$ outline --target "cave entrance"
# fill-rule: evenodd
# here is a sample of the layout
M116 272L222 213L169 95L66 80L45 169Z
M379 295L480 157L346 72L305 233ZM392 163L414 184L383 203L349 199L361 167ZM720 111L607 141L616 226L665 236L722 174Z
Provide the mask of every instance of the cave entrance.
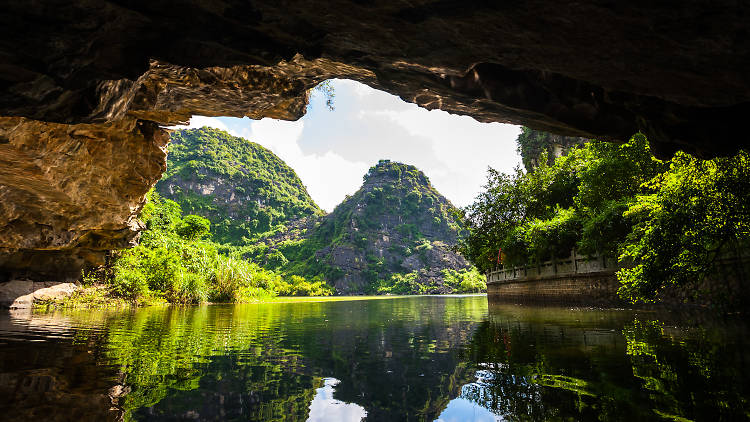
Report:
M481 191L488 167L509 174L521 163L515 140L521 131L518 126L498 123L481 123L470 117L453 115L439 110L430 111L355 81L333 79L311 90L305 114L297 121L222 117L192 116L188 125L171 127L166 169L141 217L148 229L138 250L149 247L160 248L161 244L149 241L162 235L180 242L207 238L229 255L290 276L293 286L309 285L292 277L290 273L316 283L323 282L341 294L432 293L479 292L483 277L456 249L464 231L457 207L467 207ZM394 289L393 277L408 277L414 283ZM172 216L178 208L181 216Z
M259 144L270 150L297 172L312 197L324 211L329 212L348 195L358 189L367 170L381 160L385 159L413 165L425 173L435 187L458 207L469 205L485 183L488 166L508 174L522 162L514 141L520 132L520 126L498 123L481 123L470 117L451 114L440 110L428 110L402 100L397 96L375 89L356 81L344 79L330 79L312 90L306 114L296 122L267 118L256 120L246 118L193 116L189 125L172 127L174 129L212 127Z

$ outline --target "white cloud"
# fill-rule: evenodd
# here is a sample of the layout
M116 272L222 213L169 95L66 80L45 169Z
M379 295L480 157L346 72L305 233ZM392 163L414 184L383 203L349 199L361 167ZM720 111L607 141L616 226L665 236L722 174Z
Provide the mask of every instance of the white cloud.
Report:
M214 128L225 131L235 136L247 139L251 139L252 134L250 125L252 121L246 117L241 119L233 118L221 118L195 115L191 117L188 125L179 125L168 127L166 128L171 130L190 129L208 127ZM227 124L228 121L234 124Z
M420 107L405 111L382 110L375 113L390 117L394 123L403 127L414 136L429 139L429 147L435 158L434 162L425 164L433 185L456 204L462 206L468 205L479 192L485 181L487 166L509 173L520 161L513 142L520 132L519 126L496 123L481 123L468 116L456 116L440 110L428 111ZM414 160L420 161L420 157L415 157Z
M397 97L353 81L335 80L333 84L336 94L335 101L336 109L334 113L321 112L315 108L305 118L309 123L301 137L301 149L321 152L329 149L336 152L346 159L355 159L373 164L379 159L385 158L416 166L428 176L436 188L457 206L465 206L471 203L485 182L487 166L509 173L521 161L515 149L515 140L521 130L518 126L496 123L481 123L468 116L453 115L440 110L427 110L401 100Z
M465 206L471 203L485 182L487 166L509 173L520 161L514 141L521 130L516 126L496 123L486 124L467 116L457 116L438 110L429 111L401 100L397 97L354 81L333 80L335 111L328 111L322 94L314 92L307 114L297 122L266 119L255 121L245 118L217 118L194 116L188 127L212 126L258 143L270 149L295 170L318 205L329 211L361 186L362 178L366 171L380 159L388 159L414 165L425 173L437 189L457 206Z
M251 128L251 139L269 149L277 155L296 171L298 175L308 189L311 196L321 208L330 212L348 194L355 192L361 184L362 177L369 167L367 163L347 160L330 150L322 155L314 154L304 155L299 145L299 140L304 128L304 121L289 122L266 118L252 123Z
M205 126L214 128L222 130L229 132L227 125L217 118L212 117L200 116L192 116L188 125L184 126L176 127L177 128L200 128Z
M354 403L346 403L333 398L334 388L340 381L334 378L324 378L324 386L320 388L316 389L316 393L309 407L310 411L308 417L307 422L322 422L329 421L356 422L360 421L367 416L366 410L362 407Z

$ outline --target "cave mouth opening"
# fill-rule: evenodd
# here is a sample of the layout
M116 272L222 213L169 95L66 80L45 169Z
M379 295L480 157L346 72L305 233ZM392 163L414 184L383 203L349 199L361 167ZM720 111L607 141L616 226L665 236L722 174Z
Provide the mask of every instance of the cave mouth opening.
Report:
M199 2L176 9L169 4L109 2L93 9L87 3L63 2L46 8L18 2L8 8L10 27L4 46L2 113L0 120L0 166L13 170L0 173L0 275L44 268L44 274L77 274L81 264L96 262L105 250L129 248L141 230L137 216L148 192L166 170L168 135L158 127L187 121L192 116L250 116L256 136L266 117L294 121L305 115L308 89L331 77L349 78L397 95L422 107L471 116L482 122L511 122L564 135L623 142L639 129L647 135L655 154L666 157L680 149L708 156L733 153L749 142L741 136L750 105L747 77L747 27L741 7L693 5L676 14L673 5L614 8L596 1L585 7L560 8L557 3L541 2L533 8L484 5L478 8L458 3L390 4L329 3L320 7L262 2L237 8L220 3ZM310 181L331 167L342 173L348 168L335 157L370 166L376 158L358 156L365 145L380 144L391 138L352 142L361 133L350 129L347 142L327 150L306 142L289 143L304 157L321 157L302 178ZM465 145L476 137L443 129L453 139L428 146L416 142L402 143L402 150L416 149L419 157L448 155L443 171L472 162L455 151L479 158L500 156L484 145ZM458 173L443 175L408 157L391 157L424 167L438 188L451 197L450 188L440 186L441 178L469 182ZM322 177L321 187L350 179ZM406 111L379 115L397 121ZM303 136L313 126L303 117ZM331 126L320 126L321 134L332 133ZM444 147L461 143L453 152Z
M188 124L168 127L169 131L211 127L258 144L270 150L296 171L312 197L324 211L329 212L348 195L359 189L364 174L381 159L415 166L427 175L434 187L460 208L469 205L485 183L487 167L510 174L521 162L515 141L520 131L519 125L479 122L468 116L461 116L438 110L429 110L403 100L396 96L350 79L329 79L310 89L309 102L304 115L300 119L292 121L270 118L192 116Z
M502 67L484 65L471 67L465 74L436 73L435 69L400 67L395 71L376 75L372 70L326 59L305 60L300 54L272 65L192 68L152 60L148 71L135 80L98 81L94 108L71 108L70 115L57 115L55 110L40 108L32 117L0 117L0 157L19 170L16 174L0 174L1 192L0 235L0 279L19 276L77 278L83 266L101 263L106 251L134 246L142 229L138 217L148 192L165 172L169 134L159 128L189 121L192 116L249 116L241 119L230 117L198 117L193 120L209 119L242 135L242 127L231 128L238 121L247 122L247 136L263 143L298 171L314 197L328 211L358 185L365 170L382 158L416 165L427 173L434 185L459 206L467 205L483 184L487 167L508 171L519 161L513 142L519 128L502 122L526 123L545 130L580 136L602 133L605 139L628 138L641 123L655 123L605 106L599 89L588 93L585 86L565 80L586 99L578 102L560 95L540 96L536 94L567 87L548 85L552 81L534 73L509 75ZM329 112L324 91L309 90L332 76L334 88L334 110ZM348 90L351 98L374 96L370 109L359 106L345 107ZM581 113L593 118L573 124ZM659 118L663 106L651 103ZM427 72L431 75L412 80L418 72ZM398 101L399 106L386 107L387 101ZM339 112L350 112L349 118L340 118ZM659 127L649 127L652 133L661 133ZM356 126L354 122L369 122L369 126ZM323 138L336 143L325 146ZM592 101L604 108L592 108Z

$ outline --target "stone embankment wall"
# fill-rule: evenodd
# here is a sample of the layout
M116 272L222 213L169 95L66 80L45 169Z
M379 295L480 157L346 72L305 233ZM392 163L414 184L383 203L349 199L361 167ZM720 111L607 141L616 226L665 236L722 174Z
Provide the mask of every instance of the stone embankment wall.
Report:
M490 272L487 276L487 293L490 301L588 305L593 306L613 306L626 304L617 296L617 291L620 286L615 274L619 267L616 260L601 256L577 256L574 250L568 258L519 267L505 268ZM679 286L669 286L661 290L657 296L657 304L671 306L696 305L718 309L733 310L745 310L750 308L750 255L728 256L717 261L715 270L702 280Z
M487 274L487 293L490 300L503 301L598 305L617 305L622 303L617 295L618 283L615 274L618 268L614 259L601 256L585 256L577 255L574 250L569 258L548 261L533 265L496 270Z
M618 283L614 272L603 272L599 273L566 275L557 276L544 279L522 280L488 284L487 293L491 300L498 300L516 302L536 302L554 304L609 305L619 305L623 303L617 296Z

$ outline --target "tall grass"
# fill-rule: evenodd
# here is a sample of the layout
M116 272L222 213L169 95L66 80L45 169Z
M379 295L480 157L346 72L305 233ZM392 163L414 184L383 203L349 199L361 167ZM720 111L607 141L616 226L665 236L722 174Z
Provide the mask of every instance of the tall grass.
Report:
M262 269L258 265L239 258L218 255L210 277L211 283L211 291L210 300L218 302L240 302L262 297L275 297L274 286L280 282L282 278L278 275Z
M182 217L179 207L175 202L161 199L153 193L141 216L149 227L142 233L141 244L131 249L117 254L106 281L112 295L137 302L162 299L172 303L183 304L208 302L244 302L268 299L278 295L329 295L333 291L324 281L316 280L310 282L302 277L292 276L285 280L279 273L266 269L237 255L226 255L218 252L227 249L221 245L200 238L209 225L202 218L195 216ZM179 230L189 218L204 230L197 234L192 231Z

